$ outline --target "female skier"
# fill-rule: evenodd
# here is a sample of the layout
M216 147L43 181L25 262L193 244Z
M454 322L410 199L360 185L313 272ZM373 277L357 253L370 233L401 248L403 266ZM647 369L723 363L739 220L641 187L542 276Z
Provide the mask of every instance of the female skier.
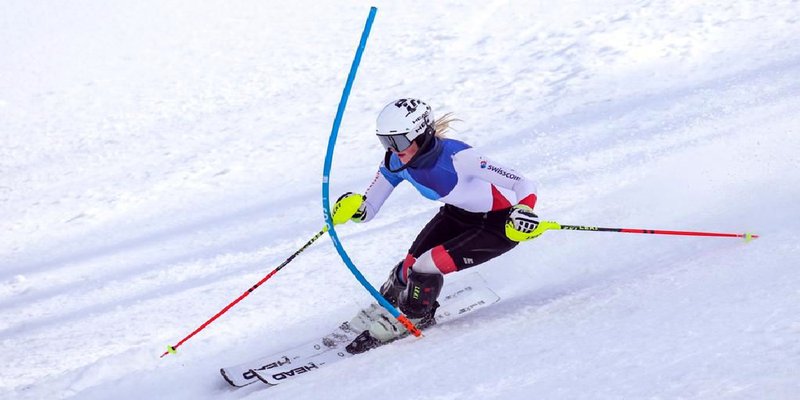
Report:
M430 106L419 99L400 99L386 105L377 117L377 137L386 150L384 161L364 194L345 193L335 202L334 213L346 202L359 202L360 206L350 219L356 222L367 222L373 218L396 186L403 181L408 181L425 197L445 203L416 237L405 258L394 267L379 291L389 302L396 306L420 329L433 324L439 295L443 284L443 275L481 264L514 248L518 242L538 236L538 218L533 211L537 198L535 183L513 170L488 159L465 143L443 137L452 119L447 115L435 121ZM382 308L375 304L364 310L350 322L351 327L365 329L347 349L350 353L359 353L407 334L405 328ZM513 202L499 191L498 187L513 191L516 197Z

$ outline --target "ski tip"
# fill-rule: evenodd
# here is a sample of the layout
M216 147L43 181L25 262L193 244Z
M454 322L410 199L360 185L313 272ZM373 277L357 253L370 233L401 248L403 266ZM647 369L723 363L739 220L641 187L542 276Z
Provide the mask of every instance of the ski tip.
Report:
M266 379L265 377L258 373L258 371L252 369L248 371L260 381L270 387L278 385L275 383L273 383Z
M238 387L228 376L224 368L220 368L220 372L225 381L229 384L234 387Z

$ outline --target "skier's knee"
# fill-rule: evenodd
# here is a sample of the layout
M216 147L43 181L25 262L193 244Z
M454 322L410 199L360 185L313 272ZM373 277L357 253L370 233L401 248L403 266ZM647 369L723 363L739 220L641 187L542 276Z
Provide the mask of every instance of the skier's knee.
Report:
M456 271L457 267L453 259L447 250L441 244L424 253L419 257L416 260L411 268L413 271L428 274L445 274Z

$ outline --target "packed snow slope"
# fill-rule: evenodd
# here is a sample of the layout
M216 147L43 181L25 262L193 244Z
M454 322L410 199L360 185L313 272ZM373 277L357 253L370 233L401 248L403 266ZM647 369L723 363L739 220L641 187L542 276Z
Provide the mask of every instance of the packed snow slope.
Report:
M377 2L378 13L341 129L332 172L332 195L366 189L383 154L372 133L377 111L394 98L412 96L430 101L438 115L452 111L461 121L452 134L540 183L538 212L542 218L575 225L759 233L755 240L553 231L477 268L445 277L449 283L473 272L483 275L503 300L493 306L428 332L424 339L401 341L274 388L229 389L217 369L308 340L333 328L370 301L324 237L236 307L167 358L157 357L275 267L322 228L321 171L332 121L371 2L142 0L136 2L5 0L0 15L0 396L5 399L376 399L800 399L800 131L800 3L796 1L594 1ZM377 286L438 207L405 184L397 189L375 221L337 228L345 248L370 281Z

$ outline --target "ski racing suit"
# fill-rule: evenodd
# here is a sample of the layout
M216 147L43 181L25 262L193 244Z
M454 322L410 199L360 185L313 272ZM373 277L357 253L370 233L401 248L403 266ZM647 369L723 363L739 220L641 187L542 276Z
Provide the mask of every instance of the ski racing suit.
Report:
M514 248L517 243L507 238L504 229L511 207L515 204L524 204L533 208L537 200L535 183L512 169L497 163L483 156L469 145L457 140L436 137L433 144L422 154L411 162L407 168L399 170L403 165L396 154L391 154L379 170L365 194L365 221L374 217L397 185L404 181L411 183L424 197L445 203L440 210L417 236L396 273L404 284L408 279L409 269L419 273L443 275L481 264Z

